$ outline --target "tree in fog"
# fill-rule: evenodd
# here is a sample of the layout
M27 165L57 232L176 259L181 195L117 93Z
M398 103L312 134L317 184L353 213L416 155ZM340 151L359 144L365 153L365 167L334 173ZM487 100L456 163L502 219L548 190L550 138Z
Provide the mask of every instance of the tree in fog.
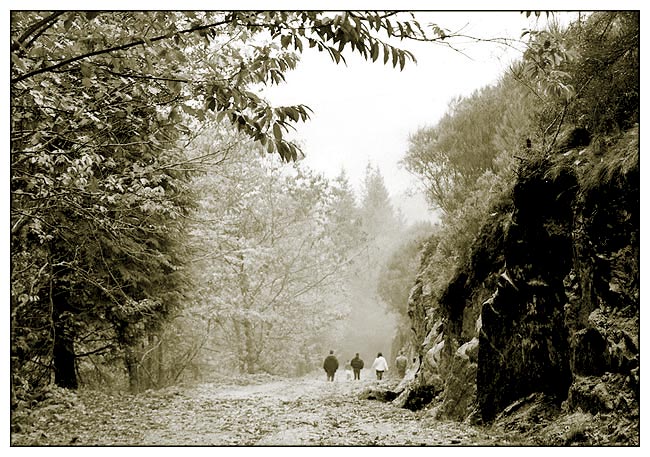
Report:
M379 351L389 352L396 324L395 316L390 316L386 305L377 292L380 270L381 266L386 260L394 246L398 243L403 229L403 224L392 205L383 177L379 169L368 164L362 185L359 208L362 249L361 253L354 261L353 269L346 280L350 291L350 315L345 327L340 346L352 356L355 352L365 353L367 357Z
M302 105L274 107L258 95L259 86L282 83L286 72L294 68L304 47L314 47L339 63L348 51L401 68L414 56L387 43L378 36L432 39L442 36L434 29L425 32L413 18L375 12L277 12L215 11L65 12L12 11L11 19L11 258L12 386L25 390L48 383L51 369L58 386L77 388L79 363L90 357L92 367L113 356L123 356L135 390L142 388L142 361L152 350L137 354L165 321L182 307L184 290L189 286L183 270L186 257L184 213L193 205L187 184L194 167L184 158L184 145L203 121L216 118L285 160L294 160L301 154L297 146L284 136L294 123L308 119L310 110Z
M398 315L403 323L408 323L408 302L409 294L420 264L420 254L427 240L434 232L434 228L430 223L420 222L409 227L402 235L399 243L382 266L378 283L378 293L387 305L390 311Z
M217 172L208 172L195 179L200 207L195 216L196 220L192 234L199 255L192 271L197 279L194 311L210 319L212 331L209 344L220 349L223 358L240 372L294 373L322 338L326 338L333 321L344 319L348 311L340 284L355 249L350 240L342 238L344 225L351 222L335 206L345 194L331 186L327 180L296 165L288 167L271 158L260 157L253 144L244 142L239 144L223 163Z

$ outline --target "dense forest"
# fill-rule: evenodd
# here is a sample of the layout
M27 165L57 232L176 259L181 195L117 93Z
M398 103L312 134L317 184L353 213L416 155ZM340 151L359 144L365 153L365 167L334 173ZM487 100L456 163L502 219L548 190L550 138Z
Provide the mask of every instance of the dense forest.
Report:
M287 133L311 117L307 105L273 106L260 95L260 87L282 83L308 46L341 65L349 53L400 69L417 58L399 46L400 40L429 41L432 46L455 38L436 24L425 28L410 14L371 12L58 12L13 12L11 19L11 407L17 422L55 389L140 392L229 375L258 374L298 377L321 370L322 358L332 346L342 354L384 352L391 362L401 350L413 361L407 376L384 396L398 406L431 411L435 419L485 424L539 436L539 444L638 444L640 259L639 90L639 12L582 12L572 24L525 31L526 51L496 83L450 101L446 114L434 125L413 129L402 164L420 179L430 205L441 213L440 223L408 225L392 203L380 170L369 162L363 182L353 184L344 172L331 180L303 166L301 146L287 139ZM571 436L561 443L539 429L571 416Z

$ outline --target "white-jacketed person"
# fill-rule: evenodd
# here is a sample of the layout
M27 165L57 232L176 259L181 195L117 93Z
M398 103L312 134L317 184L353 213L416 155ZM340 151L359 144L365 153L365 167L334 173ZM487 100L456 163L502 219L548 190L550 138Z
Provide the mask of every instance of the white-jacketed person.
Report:
M384 372L388 370L388 365L386 360L380 351L377 356L372 365L371 369L375 370L377 378L377 380L382 380Z

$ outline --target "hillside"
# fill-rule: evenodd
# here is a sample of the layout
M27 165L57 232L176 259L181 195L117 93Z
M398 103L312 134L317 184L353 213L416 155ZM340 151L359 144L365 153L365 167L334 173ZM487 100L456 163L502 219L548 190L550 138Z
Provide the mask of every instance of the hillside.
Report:
M638 127L631 128L602 151L584 143L521 164L511 195L498 203L472 246L468 262L460 266L438 302L432 298L428 281L436 267L425 254L408 306L419 347L420 369L398 401L406 402L409 397L428 395L426 403L436 417L478 423L492 423L501 428L541 436L539 444L566 444L576 441L591 445L619 443L638 444L639 386L639 166ZM558 423L571 425L558 436L551 432L540 435L539 429L546 424L554 431Z

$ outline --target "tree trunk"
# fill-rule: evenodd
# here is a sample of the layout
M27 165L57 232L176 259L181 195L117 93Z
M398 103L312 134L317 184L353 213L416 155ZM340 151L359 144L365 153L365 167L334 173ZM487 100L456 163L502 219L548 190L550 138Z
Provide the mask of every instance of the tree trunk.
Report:
M53 361L55 376L55 383L57 386L69 389L78 389L78 382L76 374L76 360L74 350L73 342L69 339L60 336L55 338L53 348Z
M52 299L53 311L52 309L53 329L52 335L53 341L53 358L54 380L56 385L63 388L72 389L77 389L78 385L76 365L76 358L74 348L74 336L69 324L67 325L70 314L70 307L68 301L68 293L60 290L53 294Z
M245 331L244 332L245 343L246 365L246 372L249 374L254 374L256 371L256 350L255 346L254 333L252 325L248 320L244 324Z
M129 389L131 393L136 393L140 391L141 387L141 374L139 368L139 363L136 348L138 343L128 322L120 322L116 327L117 338L124 352L124 361L129 381Z
M142 345L142 354L140 358L142 362L145 375L142 379L142 386L143 390L158 387L158 383L155 377L157 359L155 357L155 347L156 341L155 337L151 332L147 336L147 343ZM144 356L144 359L141 357Z
M164 386L166 381L165 377L164 364L164 352L163 348L164 340L159 336L157 337L158 345L156 349L157 373L157 380L158 386Z
M137 359L136 352L132 346L128 345L125 348L125 363L129 379L129 389L131 393L136 393L140 391L140 374L138 368L138 363Z

